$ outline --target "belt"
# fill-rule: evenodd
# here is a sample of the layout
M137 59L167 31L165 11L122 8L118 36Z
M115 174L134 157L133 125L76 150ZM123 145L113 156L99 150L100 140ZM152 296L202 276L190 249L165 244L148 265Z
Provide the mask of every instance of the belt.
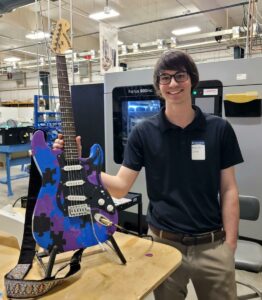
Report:
M186 234L180 233L174 233L161 230L157 229L151 225L149 227L154 234L161 238L166 239L177 242L179 242L187 246L197 245L202 244L209 243L224 239L226 235L224 230L222 229L221 229L214 231L201 234L193 235Z

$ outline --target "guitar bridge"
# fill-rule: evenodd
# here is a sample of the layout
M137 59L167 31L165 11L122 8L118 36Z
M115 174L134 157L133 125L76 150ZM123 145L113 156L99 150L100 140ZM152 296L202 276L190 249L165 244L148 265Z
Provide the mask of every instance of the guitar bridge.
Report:
M90 207L86 204L80 204L78 205L68 206L68 216L71 217L76 217L85 215L89 215L91 212Z

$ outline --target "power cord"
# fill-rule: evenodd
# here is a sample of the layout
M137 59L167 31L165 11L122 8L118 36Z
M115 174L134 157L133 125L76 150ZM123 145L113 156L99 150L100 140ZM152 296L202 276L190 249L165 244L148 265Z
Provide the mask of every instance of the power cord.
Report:
M143 234L141 235L132 231L128 230L121 226L117 224L115 224L111 221L105 217L103 216L101 216L99 220L99 222L106 226L114 226L120 230L121 232L134 235L135 236L137 236L143 238L148 238L153 242L154 240L152 235Z
M16 207L15 206L20 199L21 201L21 206L22 208L26 208L28 197L26 196L22 196L17 199L15 201L12 206L12 207Z

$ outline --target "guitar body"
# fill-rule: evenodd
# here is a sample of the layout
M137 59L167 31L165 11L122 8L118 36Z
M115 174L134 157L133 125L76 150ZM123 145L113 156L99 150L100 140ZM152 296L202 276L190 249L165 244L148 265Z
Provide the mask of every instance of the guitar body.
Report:
M109 239L116 229L113 224L117 224L118 220L117 212L113 201L109 194L103 186L100 177L100 166L103 160L103 155L99 145L93 145L91 149L89 158L70 161L70 163L65 159L62 150L51 150L47 145L42 131L38 131L33 135L32 142L32 154L35 162L42 177L42 185L36 203L34 210L32 224L34 238L39 246L50 251L55 245L59 252L63 252L91 246L105 241ZM101 215L113 223L111 226L106 226L98 221Z

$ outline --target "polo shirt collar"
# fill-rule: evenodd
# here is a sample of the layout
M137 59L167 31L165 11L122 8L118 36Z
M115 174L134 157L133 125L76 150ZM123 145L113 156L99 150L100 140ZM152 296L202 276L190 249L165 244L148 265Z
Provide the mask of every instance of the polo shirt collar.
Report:
M200 108L194 105L192 105L192 106L195 111L195 117L193 121L186 127L183 129L180 127L176 125L171 123L166 117L165 112L165 107L162 107L162 108L159 114L159 126L161 131L164 132L170 129L183 130L187 130L187 131L191 130L195 130L197 129L202 130L205 128L206 124L206 120L204 115Z

